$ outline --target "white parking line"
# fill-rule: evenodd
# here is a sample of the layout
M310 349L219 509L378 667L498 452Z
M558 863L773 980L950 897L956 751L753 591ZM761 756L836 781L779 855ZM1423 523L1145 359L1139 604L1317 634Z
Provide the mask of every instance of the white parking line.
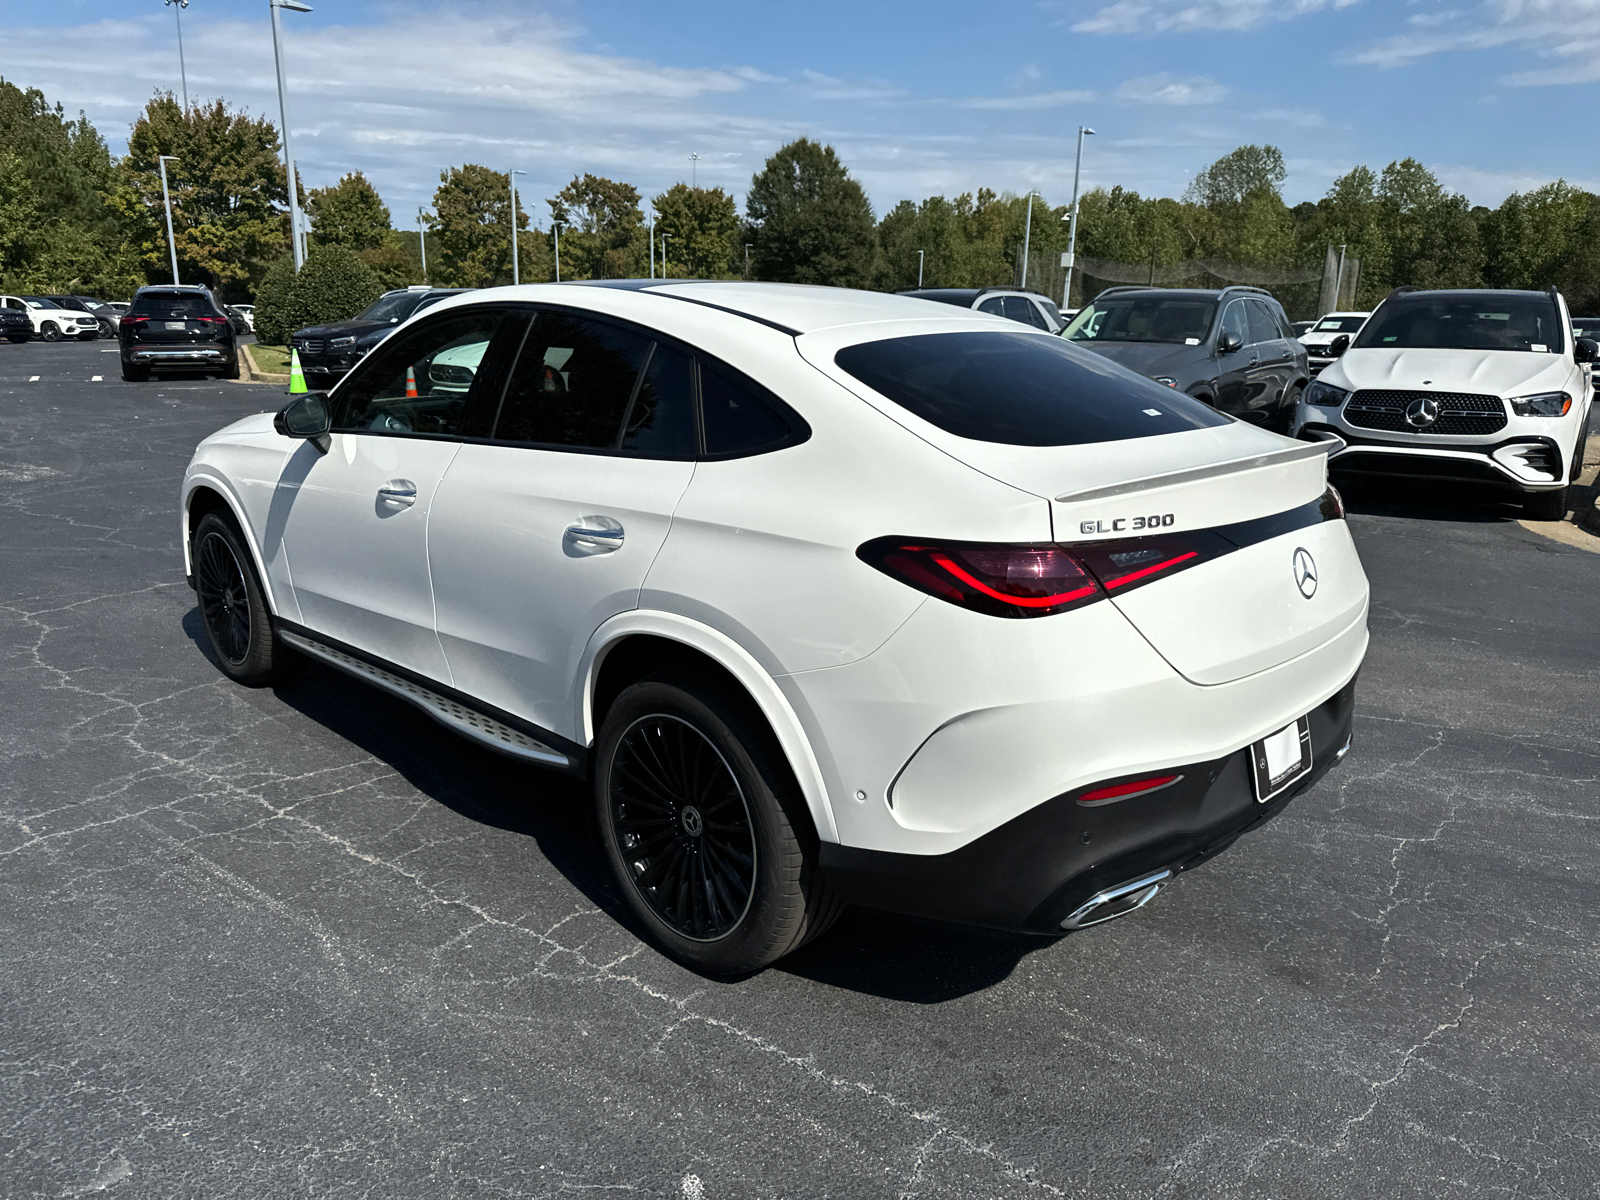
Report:
M103 381L103 376L99 375L94 375L91 380L95 382Z
M28 378L30 382L35 382L40 380L40 375L34 375Z
M103 348L99 351L102 353L117 353L119 348Z

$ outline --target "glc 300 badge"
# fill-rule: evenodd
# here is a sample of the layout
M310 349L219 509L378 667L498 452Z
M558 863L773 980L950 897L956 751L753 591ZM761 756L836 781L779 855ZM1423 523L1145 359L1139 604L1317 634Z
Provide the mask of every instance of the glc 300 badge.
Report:
M1439 418L1441 412L1439 402L1431 397L1422 397L1412 401L1405 410L1405 420L1414 428L1421 429L1433 425Z
M1292 563L1295 582L1303 597L1309 600L1316 593L1318 581L1314 560L1306 548L1300 547L1295 550Z
M1113 519L1108 522L1103 520L1088 520L1080 522L1080 534L1085 535L1113 532L1139 532L1174 526L1176 514L1166 513Z

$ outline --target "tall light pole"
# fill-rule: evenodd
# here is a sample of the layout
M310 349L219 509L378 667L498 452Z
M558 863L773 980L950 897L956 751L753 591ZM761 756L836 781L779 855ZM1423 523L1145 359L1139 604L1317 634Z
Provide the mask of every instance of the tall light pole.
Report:
M419 206L417 213L417 221L419 233L423 279L424 284L428 283L427 270L424 213L423 208Z
M1034 196L1038 194L1036 189L1028 192L1028 203L1023 251L1023 257L1020 288L1026 289L1028 272L1031 232L1031 212Z
M309 13L313 8L299 0L269 0L280 107L280 113L289 196L291 223L291 241L296 274L303 267L304 255L299 233L301 222L295 164L292 152L287 108L284 63L281 47L281 24L279 14L280 9Z
M560 226L559 222L553 222L554 242L555 276L555 280L558 284L561 280L560 248L559 243L559 234Z
M1063 257L1063 264L1066 268L1062 305L1063 310L1070 307L1070 292L1075 263L1075 241L1079 207L1079 188L1084 137L1095 135L1095 130L1081 125L1079 131L1072 203L1070 217L1068 250Z
M177 31L180 62L180 71L184 101L184 110L186 114L189 107L186 80L186 70L183 47L181 27L181 9L186 7L190 0L164 0L164 4L173 7L177 24Z
M692 175L692 187L697 187L697 164L700 158L697 152L692 152L690 156Z
M656 277L655 268L655 214L652 208L649 225L650 277L653 281Z
M668 257L667 246L669 235L665 233L661 234L662 250L662 278L668 278Z
M917 285L920 290L923 286L924 266L924 250L920 249L918 251L919 258L918 281Z
M515 181L515 176L528 173L523 170L513 169L509 174L511 198L511 239L513 266L513 285L520 285L520 275L517 242L517 197Z
M744 275L747 280L750 274L749 268L750 252L752 244L744 243L745 257L745 268Z
M177 156L159 155L158 162L162 184L169 248L174 286L180 283L173 227L172 210L165 162L170 161L179 161Z

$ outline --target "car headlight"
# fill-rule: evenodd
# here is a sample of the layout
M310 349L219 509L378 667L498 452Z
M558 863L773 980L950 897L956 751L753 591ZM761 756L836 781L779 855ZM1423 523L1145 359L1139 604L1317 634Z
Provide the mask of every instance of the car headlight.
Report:
M348 347L354 345L356 340L355 336L346 336L333 339L329 342L330 348L339 349Z
M1351 392L1320 381L1314 381L1307 386L1302 395L1303 402L1311 406L1336 409L1341 407L1350 396Z
M1177 382L1174 377L1166 376L1153 377L1153 381L1159 384L1172 388L1177 388Z
M1571 396L1563 392L1552 392L1512 398L1510 401L1515 415L1529 417L1563 417L1570 411L1573 401Z

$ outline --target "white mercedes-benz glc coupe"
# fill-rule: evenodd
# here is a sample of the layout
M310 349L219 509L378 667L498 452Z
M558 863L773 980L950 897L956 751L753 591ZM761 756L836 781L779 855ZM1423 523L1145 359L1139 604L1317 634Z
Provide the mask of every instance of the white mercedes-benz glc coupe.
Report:
M1301 438L1324 440L1333 446L1332 466L1339 472L1467 481L1521 497L1529 518L1560 521L1568 509L1568 485L1579 477L1593 388L1590 367L1600 350L1594 341L1574 335L1564 299L1557 291L1399 289L1382 303L1353 339L1342 335L1329 347L1334 360L1303 393L1296 422Z
M912 298L778 284L628 281L501 288L453 298L400 326L334 389L230 426L201 443L182 483L182 535L203 624L220 667L239 684L266 685L307 656L369 680L502 753L588 778L608 860L637 919L664 950L708 974L747 973L798 947L851 903L985 926L1055 935L1123 914L1281 809L1347 751L1357 673L1367 646L1368 585L1326 470L1326 450L1241 423L1045 332Z

